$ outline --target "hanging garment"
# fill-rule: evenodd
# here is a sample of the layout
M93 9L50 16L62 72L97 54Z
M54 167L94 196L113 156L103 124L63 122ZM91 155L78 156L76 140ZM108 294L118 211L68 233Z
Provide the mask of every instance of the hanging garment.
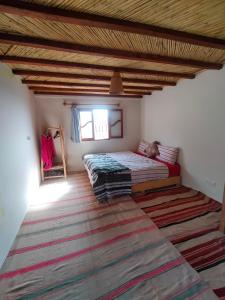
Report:
M47 134L49 135L42 135L41 138L41 156L43 163L44 170L46 170L50 169L53 165L53 161L55 154L55 149L53 139L51 135L52 134Z

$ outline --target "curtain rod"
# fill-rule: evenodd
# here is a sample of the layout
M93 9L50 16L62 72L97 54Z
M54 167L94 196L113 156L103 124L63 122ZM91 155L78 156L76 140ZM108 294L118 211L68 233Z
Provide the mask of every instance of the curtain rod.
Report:
M74 102L69 103L65 101L63 103L64 106L73 106L71 105L80 106L93 106L91 105L96 106L120 106L120 104L118 103L105 103L107 104L102 103L98 104L94 103L89 104L83 103L85 104L72 103Z

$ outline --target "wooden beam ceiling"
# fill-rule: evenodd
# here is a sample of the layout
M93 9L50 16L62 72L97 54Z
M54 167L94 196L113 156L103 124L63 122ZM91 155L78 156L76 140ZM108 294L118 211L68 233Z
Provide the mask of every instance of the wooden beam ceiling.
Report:
M51 78L49 77L58 78L81 79L105 81L110 81L112 77L104 76L87 75L79 74L75 74L58 72L38 71L30 70L18 69L14 69L12 70L15 75L29 76L46 77ZM175 86L177 82L171 81L167 81L153 80L147 79L127 78L122 78L123 83L124 82L131 83L154 84L171 86Z
M195 78L195 73L203 69L221 69L223 65L217 61L223 61L215 54L210 56L210 61L205 61L204 55L200 56L202 60L188 59L194 55L182 51L182 47L187 47L199 50L202 48L193 47L187 44L225 50L225 40L164 28L152 25L144 24L103 16L73 11L16 0L0 0L0 12L20 16L23 22L26 18L35 18L50 21L57 21L63 25L67 23L82 26L101 28L109 30L113 30L115 35L120 35L118 31L150 36L158 38L159 43L164 39L181 42L175 44L181 51L181 52L174 51L170 52L170 56L163 55L164 51L160 53L159 48L150 50L144 48L140 52L125 50L126 46L122 49L117 45L111 44L111 48L105 48L101 46L96 46L86 45L87 40L82 40L76 43L59 40L53 35L51 39L14 34L13 26L8 23L7 32L0 32L0 43L12 46L22 46L37 49L43 49L45 53L45 58L37 57L28 57L4 55L0 55L0 61L10 64L17 65L24 65L23 69L13 69L13 73L17 75L26 76L21 82L32 85L28 87L36 94L43 95L99 96L110 97L118 97L108 93L111 79L109 72L117 71L121 73L123 82L124 94L119 97L140 98L144 95L150 95L153 90L162 90L162 86L175 86L176 82L173 78L184 78L191 79ZM84 55L85 63L81 62L71 62L69 57L66 61L49 59L51 52L47 50L58 51L58 55L63 55L60 59L64 59L64 55L70 53L80 54ZM104 72L99 73L106 76L57 72L49 71L51 67L57 68L76 69L81 69L76 73L80 73L82 69L94 71L99 70ZM112 66L118 59L130 62L134 61L138 68ZM163 80L134 78L138 75L161 76ZM159 64L154 70L146 69L144 62ZM96 63L98 57L103 58L108 58L107 65L100 65ZM42 77L55 81L35 80L32 77ZM38 66L38 70L31 70L29 66ZM132 78L125 78L125 74L133 74ZM73 79L77 82L67 82L66 79ZM133 39L134 35L128 35L134 43ZM211 49L205 49L205 51L216 51ZM168 48L170 42L165 43ZM64 78L66 81L58 81ZM13 18L13 16L8 16L8 18ZM36 35L34 30L32 35ZM46 67L50 67L45 72ZM175 73L170 71L175 69ZM88 83L93 80L94 83ZM183 66L183 68L175 66ZM183 69L185 72L179 71ZM31 76L32 80L28 77Z
M19 15L20 16L42 19L78 25L83 26L87 26L107 29L138 34L145 35L187 43L200 46L221 49L225 49L225 41L217 38L203 36L201 35L189 33L151 25L128 21L103 16L73 11L69 11L58 8L29 3L18 0L1 0L0 7L1 12Z
M70 87L77 87L92 88L96 87L97 88L105 88L109 89L110 85L111 84L102 84L84 83L64 82L58 81L54 81L36 80L32 80L22 79L22 83L24 84L33 85L51 86ZM159 86L145 86L135 85L137 86L125 85L123 83L123 87L124 89L135 90L140 90L159 91L163 89L163 88Z
M39 95L45 95L62 96L83 96L102 97L106 97L123 98L141 98L144 96L140 95L117 95L103 94L105 93L99 94L81 93L74 93L56 92L38 91L34 91L34 94Z
M62 61L45 59L25 57L13 56L8 56L0 55L0 61L7 63L23 65L33 65L42 66L55 67L70 68L74 69L75 68L82 69L110 71L117 71L121 73L137 74L146 75L151 75L162 76L182 78L192 79L195 78L195 74L184 73L168 72L152 70L144 69L138 69L121 67L117 67L100 65L80 63L66 61Z
M213 69L222 69L222 64L218 63L208 62L190 59L168 56L138 52L134 52L125 50L98 47L76 44L68 42L51 40L40 38L25 36L21 36L12 34L4 33L0 33L0 42L5 44L16 45L20 45L30 47L46 49L76 53L80 53L90 55L116 58L129 60L140 61L152 62L156 63L176 65L186 66L194 68Z
M34 86L30 86L29 89L35 91L47 91L52 92L50 91L57 92L66 92L71 93L69 92L90 93L109 93L109 90L107 89L81 89L75 88L77 89L71 88L58 88L52 87ZM153 94L151 92L137 91L129 91L125 89L124 90L124 94L141 95L149 95Z

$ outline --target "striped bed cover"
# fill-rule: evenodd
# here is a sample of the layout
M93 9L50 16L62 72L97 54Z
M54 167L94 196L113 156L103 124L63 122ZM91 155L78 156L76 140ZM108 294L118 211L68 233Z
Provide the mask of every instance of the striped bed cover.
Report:
M199 192L185 187L173 188L169 190L137 195L133 197L138 205L156 224L181 253L184 257L199 273L201 278L207 282L220 299L225 299L225 235L218 231L220 216L221 204Z
M84 161L85 167L88 172L89 177L96 197L99 201L104 201L111 198L118 196L126 195L130 195L132 191L131 190L131 174L129 168L128 168L104 152L100 154L90 154L84 156Z
M6 300L23 299L52 299L56 300L63 299L164 299L218 299L214 294L191 267L154 224L129 196L125 196L107 203L101 204L97 201L91 189L86 174L81 174L71 177L68 181L70 191L58 200L50 200L31 207L23 223L11 250L0 273L0 299Z
M169 172L168 168L164 163L142 156L130 151L126 151L122 152L118 152L108 153L108 155L131 170L131 175L132 185L133 185L150 180L155 180L159 179L168 178L169 176Z

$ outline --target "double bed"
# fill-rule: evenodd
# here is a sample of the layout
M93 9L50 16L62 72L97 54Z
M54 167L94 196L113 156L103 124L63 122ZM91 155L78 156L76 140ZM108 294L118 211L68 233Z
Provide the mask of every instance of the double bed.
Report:
M117 196L125 195L140 191L174 185L179 185L181 181L180 174L180 168L177 163L173 165L165 162L162 162L156 159L152 159L130 151L125 151L121 152L93 154L85 155L84 160L85 169L86 169L95 194L98 199L102 200Z

